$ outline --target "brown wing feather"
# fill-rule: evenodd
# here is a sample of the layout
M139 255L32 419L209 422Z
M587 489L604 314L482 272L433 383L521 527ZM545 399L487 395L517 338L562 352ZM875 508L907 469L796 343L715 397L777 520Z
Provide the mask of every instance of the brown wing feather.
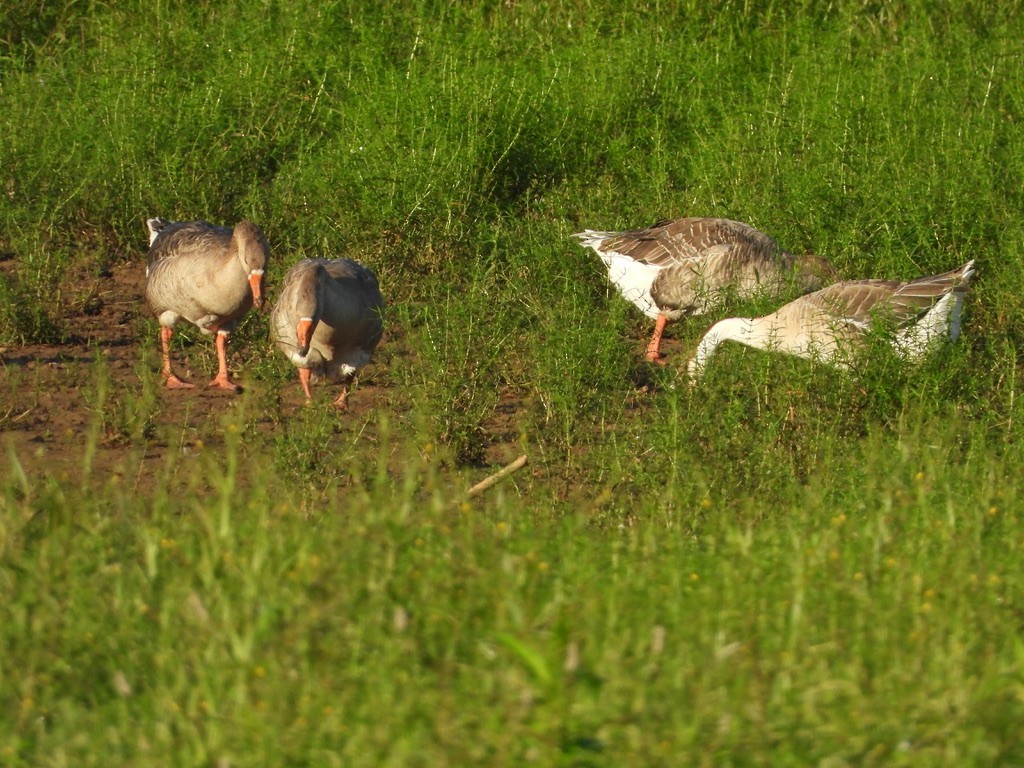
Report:
M792 277L793 259L786 253L773 254L759 249L753 249L746 243L730 243L710 247L699 255L662 270L651 284L651 296L659 307L674 309L690 309L698 313L705 311L713 304L721 301L723 292L731 291L739 298L750 298L763 291L777 296Z
M730 244L741 245L766 254L773 254L779 251L778 245L773 238L746 224L726 219L714 218L685 218L654 225L646 229L632 230L617 233L602 242L601 250L607 252L613 251L638 261L656 266L671 266L698 256L706 250L718 245Z
M176 258L188 258L196 254L203 254L213 251L223 251L225 255L232 239L233 228L216 225L203 221L191 221L189 222L169 222L164 224L159 231L159 235L151 246L148 255L148 268L153 269L161 262Z
M885 280L861 280L840 282L805 296L802 300L825 313L833 316L846 318L855 322L868 322L872 311L890 300L901 284L897 281Z
M873 313L884 312L897 322L902 323L913 320L929 310L941 297L950 291L965 288L964 266L943 274L923 277L905 282L890 280L866 280L841 282L808 295L803 299L821 310L857 323L869 323Z
M332 260L320 260L329 274L336 279L356 278L362 284L376 290L380 287L376 276L370 269L360 262L345 258Z

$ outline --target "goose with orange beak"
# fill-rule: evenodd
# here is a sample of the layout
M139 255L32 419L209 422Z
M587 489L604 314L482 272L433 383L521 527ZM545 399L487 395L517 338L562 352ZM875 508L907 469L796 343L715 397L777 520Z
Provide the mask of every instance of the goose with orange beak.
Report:
M170 347L174 324L183 319L197 326L203 333L216 334L218 373L208 386L235 391L242 388L229 378L226 353L228 337L251 307L262 307L264 274L269 256L269 246L260 228L245 219L232 228L214 225L204 221L173 222L157 217L146 221L151 240L146 275L146 297L161 326L162 358L162 376L167 388L191 388L195 386L173 374L170 359Z
M357 261L342 258L333 260L311 259L300 261L285 275L280 295L271 315L272 332L280 349L298 369L299 379L308 402L312 397L310 382L319 379L342 383L342 391L333 404L340 409L346 408L349 385L359 370L369 362L382 336L384 303L376 277L370 269Z
M664 365L660 349L664 330L669 322L715 310L729 298L748 299L762 294L780 297L816 290L837 278L837 273L825 258L813 254L795 255L784 251L773 238L745 223L721 218L700 217L661 221L644 229L617 232L586 230L575 235L600 257L608 271L608 278L624 297L657 323L645 354L649 361Z

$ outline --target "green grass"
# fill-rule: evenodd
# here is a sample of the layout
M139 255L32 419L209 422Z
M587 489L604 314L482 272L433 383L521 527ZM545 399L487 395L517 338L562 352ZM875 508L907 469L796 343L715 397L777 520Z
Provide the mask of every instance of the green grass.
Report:
M80 389L91 414L78 471L65 476L9 449L0 476L0 764L5 766L514 765L1014 765L1024 761L1020 474L1024 467L1017 353L1024 341L1022 10L1017 2L692 2L236 3L75 3L44 9L14 4L0 15L0 344L53 343L74 334L68 313L88 300L71 278L77 268L144 261L146 217L259 222L272 242L269 294L294 260L329 255L358 256L377 271L388 303L388 334L372 370L378 408L338 419L323 392L308 409L283 404L299 385L289 364L270 347L264 316L249 316L230 347L249 390L215 419L170 415L158 393L155 320L137 321L137 388L118 383L100 354ZM597 261L568 236L581 228L631 228L678 215L723 215L756 224L794 252L813 250L832 259L845 277L911 277L978 260L961 341L910 371L873 349L848 374L735 346L723 348L694 389L675 377L706 321L672 326L683 347L666 370L650 370L640 356L650 325L609 288ZM201 378L215 367L212 341L182 328L173 354ZM528 467L477 498L462 497L503 455L529 454ZM95 470L98 449L123 449L117 471ZM140 462L149 451L165 458L139 493ZM3 369L3 388L40 386L14 367ZM733 313L765 313L771 303L750 302Z

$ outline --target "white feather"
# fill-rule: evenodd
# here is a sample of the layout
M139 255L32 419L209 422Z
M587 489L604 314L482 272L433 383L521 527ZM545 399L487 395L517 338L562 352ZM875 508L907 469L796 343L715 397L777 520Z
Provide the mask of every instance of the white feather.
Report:
M614 252L599 254L607 267L609 280L621 293L628 300L650 318L657 318L659 311L651 295L651 286L662 268L640 262Z

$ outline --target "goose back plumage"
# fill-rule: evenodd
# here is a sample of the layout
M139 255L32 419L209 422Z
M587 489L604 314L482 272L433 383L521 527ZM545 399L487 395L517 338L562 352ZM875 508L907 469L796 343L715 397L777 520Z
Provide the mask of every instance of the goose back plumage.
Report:
M363 366L369 362L383 334L383 316L384 302L375 273L358 261L342 258L333 260L309 259L299 262L290 269L283 281L280 295L272 313L271 323L275 339L282 352L300 369L309 369L317 377L323 377L330 381L347 381ZM312 319L315 325L308 351L302 355L298 342L297 325L302 318Z

